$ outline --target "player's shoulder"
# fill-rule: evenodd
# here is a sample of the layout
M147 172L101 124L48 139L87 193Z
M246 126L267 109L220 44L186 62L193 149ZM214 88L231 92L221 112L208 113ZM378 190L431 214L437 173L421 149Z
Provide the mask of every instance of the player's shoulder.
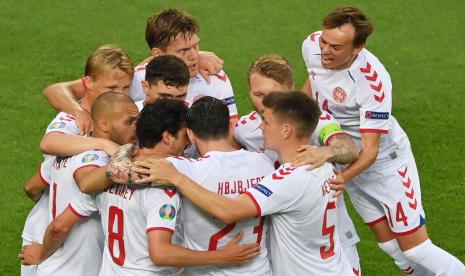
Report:
M141 192L152 198L161 200L172 199L176 199L180 197L179 193L176 189L176 188L168 186L156 186L152 185L152 186L145 187L147 188L141 190Z
M83 165L90 165L95 164L108 163L110 157L105 151L99 150L90 150L83 152L72 157L75 159L78 164Z
M364 48L359 52L358 56L353 65L349 69L351 76L355 82L360 85L364 85L372 87L375 91L383 89L382 87L378 87L380 82L391 82L390 76L385 67L376 56L371 53L368 49Z
M236 132L249 132L258 128L262 121L260 116L256 111L252 111L252 112L244 116L241 116L237 122L235 122L234 127L236 128L234 128Z
M146 68L148 64L149 63L145 63L140 65L139 65L134 68L134 73L137 74L145 74Z
M319 45L319 40L322 33L322 31L315 31L307 36L304 40L302 44L302 50L311 51L311 52L320 53L321 51Z

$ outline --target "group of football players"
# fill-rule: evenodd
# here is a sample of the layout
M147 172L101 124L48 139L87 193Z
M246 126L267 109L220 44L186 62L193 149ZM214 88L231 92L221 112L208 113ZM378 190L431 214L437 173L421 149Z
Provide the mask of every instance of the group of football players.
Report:
M401 271L409 275L465 275L465 266L456 258L432 243L427 234L418 173L407 136L391 113L392 91L390 76L379 60L363 46L373 29L371 21L356 7L342 7L329 12L323 19L322 30L310 34L303 42L302 55L308 70L308 80L299 92L295 88L292 65L280 55L266 55L253 61L247 72L249 95L255 110L239 119L232 87L227 75L222 69L223 61L212 53L199 51L199 26L193 16L175 9L164 9L148 18L145 36L152 55L134 68L132 61L120 47L110 44L99 47L87 59L83 79L49 85L44 92L51 105L60 111L47 128L39 146L45 155L38 172L25 183L25 192L36 204L27 217L22 236L21 275L362 275L357 247L359 239L344 202L344 189L359 214L378 240L379 247L392 258Z

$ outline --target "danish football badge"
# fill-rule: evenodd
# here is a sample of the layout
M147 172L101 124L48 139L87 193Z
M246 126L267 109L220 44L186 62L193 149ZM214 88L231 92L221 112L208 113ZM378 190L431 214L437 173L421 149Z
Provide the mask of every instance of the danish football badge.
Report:
M345 91L340 87L336 87L333 91L333 98L336 102L341 103L343 103L345 101L346 97L347 96Z

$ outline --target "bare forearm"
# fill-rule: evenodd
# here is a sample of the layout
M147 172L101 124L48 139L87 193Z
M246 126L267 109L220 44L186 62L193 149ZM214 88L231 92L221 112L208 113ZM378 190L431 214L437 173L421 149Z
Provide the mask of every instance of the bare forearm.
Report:
M55 224L52 222L47 228L45 233L43 242L42 249L41 259L43 260L47 258L55 251L61 246L66 239L70 231L66 230L67 231L62 231L58 230L55 228Z
M100 138L87 137L76 135L71 135L59 133L49 133L44 136L40 144L40 148L43 153L51 155L60 156L69 156L78 154L88 150L103 149L102 142Z
M57 83L49 86L44 90L44 95L48 101L55 109L66 112L73 115L76 115L76 112L83 110L79 103L77 101L72 92L65 84L61 83Z
M373 164L376 160L378 154L378 150L376 149L362 149L358 158L355 162L350 165L342 172L342 176L345 182L349 182L352 178L361 173Z
M349 164L355 162L358 158L358 149L354 143L348 135L336 135L330 142L330 146L331 156L327 161L342 164Z
M102 191L111 185L112 182L110 181L106 175L106 169L104 168L99 168L94 170L93 169L92 173L87 174L84 178L80 180L78 184L81 191L81 192L89 194L94 193L98 193Z
M187 266L203 265L224 264L224 259L219 251L197 251L174 245L170 245L160 250L164 253L156 255L158 254L154 253L151 257L153 262L157 265L174 266L178 266L182 267Z

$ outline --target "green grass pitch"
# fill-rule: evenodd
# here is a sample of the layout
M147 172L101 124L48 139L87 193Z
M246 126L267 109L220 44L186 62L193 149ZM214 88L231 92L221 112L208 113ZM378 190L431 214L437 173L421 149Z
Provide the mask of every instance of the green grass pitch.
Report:
M300 86L305 80L306 72L300 53L301 44L306 35L320 28L321 19L329 10L342 5L356 5L375 21L375 30L366 45L383 63L390 73L393 83L393 112L409 136L420 173L423 203L426 211L429 234L436 244L465 261L465 195L465 125L464 120L465 92L465 51L464 4L456 0L434 1L315 1L184 1L130 1L115 0L107 1L24 1L2 0L0 4L0 141L0 176L1 182L0 219L0 258L2 275L19 275L19 262L16 257L21 245L21 233L25 217L33 205L22 192L23 183L36 171L42 156L37 146L45 128L55 113L42 96L42 90L48 84L59 81L75 79L82 76L85 59L92 50L105 43L114 43L123 47L137 63L150 53L144 39L145 19L154 12L169 6L187 10L199 20L201 27L201 49L213 51L225 60L225 69L232 81L240 113L244 114L251 110L244 73L252 59L266 53L278 53L289 59L294 64L296 83ZM374 238L355 212L349 208L362 241L358 245L364 275L402 275L388 257L379 250Z

